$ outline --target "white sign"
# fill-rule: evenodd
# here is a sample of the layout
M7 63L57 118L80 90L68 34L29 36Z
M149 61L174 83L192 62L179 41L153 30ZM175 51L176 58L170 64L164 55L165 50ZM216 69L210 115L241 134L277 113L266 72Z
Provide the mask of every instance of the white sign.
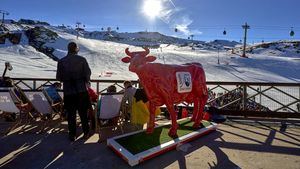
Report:
M7 96L0 96L0 103L9 103L10 101Z
M184 93L191 92L192 90L192 80L190 72L176 72L177 88L178 93Z

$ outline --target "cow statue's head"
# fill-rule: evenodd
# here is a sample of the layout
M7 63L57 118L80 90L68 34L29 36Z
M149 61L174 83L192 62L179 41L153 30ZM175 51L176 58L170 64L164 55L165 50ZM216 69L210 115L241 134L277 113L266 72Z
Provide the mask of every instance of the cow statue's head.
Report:
M127 56L121 59L125 63L130 63L129 68L130 71L135 72L144 65L148 62L152 62L156 60L156 57L154 56L147 56L150 52L148 48L144 47L143 46L144 51L130 52L128 47L125 49L125 53L129 56Z

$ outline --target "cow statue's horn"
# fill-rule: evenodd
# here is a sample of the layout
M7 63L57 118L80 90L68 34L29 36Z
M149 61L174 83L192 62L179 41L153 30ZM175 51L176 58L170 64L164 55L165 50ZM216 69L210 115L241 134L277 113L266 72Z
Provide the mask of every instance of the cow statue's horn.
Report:
M145 51L145 56L149 54L150 52L150 51L147 47L143 47L143 48Z
M129 50L129 48L127 48L126 47L125 52L128 56L132 56L132 54Z

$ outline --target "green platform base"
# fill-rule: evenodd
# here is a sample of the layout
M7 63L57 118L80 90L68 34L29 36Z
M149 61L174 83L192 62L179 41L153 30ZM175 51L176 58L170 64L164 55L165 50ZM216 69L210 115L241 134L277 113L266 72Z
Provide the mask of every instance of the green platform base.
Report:
M187 119L183 119L178 121L179 128L177 129L178 138L173 139L167 135L172 124L168 124L161 126L155 128L153 134L146 134L145 130L129 133L109 139L107 141L107 145L118 155L128 162L132 166L136 165L141 162L156 156L163 153L172 150L170 149L176 148L177 144L183 144L189 142L206 134L210 132L216 130L217 124L206 121L202 121L202 127L195 130L192 126L193 124L188 117Z

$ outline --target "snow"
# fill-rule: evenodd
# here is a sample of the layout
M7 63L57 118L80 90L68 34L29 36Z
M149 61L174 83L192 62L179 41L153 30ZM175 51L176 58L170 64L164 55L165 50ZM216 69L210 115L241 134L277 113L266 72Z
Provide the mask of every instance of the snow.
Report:
M39 78L37 77L53 78L56 71L56 62L51 59L47 56L39 52L38 52L32 47L28 45L14 45L10 46L0 46L0 66L2 70L4 69L4 65L6 61L10 62L14 69L6 74L12 77L19 77L30 78L34 77Z
M274 53L274 48L262 49L258 48L253 50L252 54L248 54L249 58L241 58L240 56L232 54L224 50L220 50L219 55L220 64L218 64L218 53L215 48L211 49L209 46L218 44L223 47L228 46L235 47L235 42L230 43L225 41L217 41L206 43L198 43L199 47L192 45L181 47L175 44L162 44L160 49L152 49L150 54L157 57L156 62L170 64L182 64L190 62L198 62L202 64L206 73L206 79L209 81L238 81L271 82L300 82L300 56L293 54L296 50L287 48L281 53ZM99 38L90 39L81 37L78 40L75 33L66 29L61 29L51 26L45 26L58 34L58 39L52 43L48 42L46 46L55 48L54 55L60 59L65 56L67 52L67 44L71 41L78 43L80 48L79 54L86 58L92 70L92 79L136 80L138 76L128 70L128 64L121 62L121 58L126 56L124 50L129 47L130 51L141 50L140 47L133 46L138 41L122 43L102 40ZM4 69L4 62L9 61L14 67L13 71L6 73L12 77L27 78L32 77L51 78L55 78L57 63L45 55L37 51L26 43L26 39L19 45L12 45L10 44L0 45L0 68ZM124 33L123 36L136 38L136 34ZM155 34L155 38L165 38L165 36Z

